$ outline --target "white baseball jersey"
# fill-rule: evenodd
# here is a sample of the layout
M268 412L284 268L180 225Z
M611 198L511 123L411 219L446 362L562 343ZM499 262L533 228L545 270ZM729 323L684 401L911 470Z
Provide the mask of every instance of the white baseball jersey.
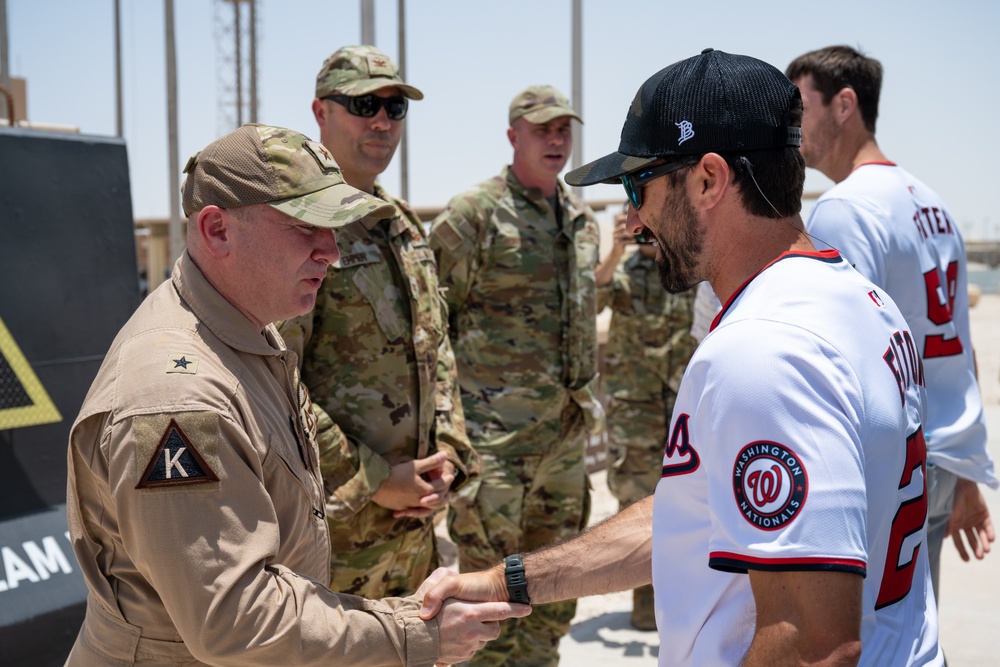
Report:
M659 665L738 665L754 636L756 610L747 570L840 571L864 575L861 665L943 665L937 642L937 617L924 545L927 504L922 426L925 397L923 372L912 335L893 301L851 268L834 250L809 253L785 253L731 296L687 367L677 398L655 498L653 533L653 575L660 642Z
M925 429L929 461L964 478L998 487L993 462L987 450L987 437L980 391L976 380L969 321L966 253L960 231L939 197L924 184L893 163L869 163L856 168L848 177L819 198L806 225L820 247L835 247L859 272L887 292L897 304L910 326L924 363L928 397L928 413Z

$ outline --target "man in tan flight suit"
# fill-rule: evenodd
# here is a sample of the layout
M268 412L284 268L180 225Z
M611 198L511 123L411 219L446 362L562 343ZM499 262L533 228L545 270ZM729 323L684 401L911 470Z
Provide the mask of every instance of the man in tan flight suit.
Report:
M495 620L529 611L507 603L489 608L463 604L439 622L421 622L416 599L369 600L328 590L329 541L310 401L299 383L295 354L288 351L271 322L309 312L328 265L340 255L331 229L371 215L383 217L392 207L346 184L327 149L302 135L282 128L248 125L210 144L188 161L182 199L188 220L188 248L175 265L172 278L149 296L114 340L70 434L67 510L73 547L89 590L87 616L66 665L328 665L341 658L353 665L428 665L465 659L500 631Z

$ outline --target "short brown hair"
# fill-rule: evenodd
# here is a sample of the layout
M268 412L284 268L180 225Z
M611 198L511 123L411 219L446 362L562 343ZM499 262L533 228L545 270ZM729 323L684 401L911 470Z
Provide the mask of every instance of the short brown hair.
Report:
M827 47L806 53L793 60L786 69L786 76L793 81L803 76L811 75L816 88L822 95L824 104L829 104L835 94L845 88L851 88L857 96L863 121L867 130L874 133L878 114L878 106L883 72L881 63L876 59L868 57L851 47L841 45Z

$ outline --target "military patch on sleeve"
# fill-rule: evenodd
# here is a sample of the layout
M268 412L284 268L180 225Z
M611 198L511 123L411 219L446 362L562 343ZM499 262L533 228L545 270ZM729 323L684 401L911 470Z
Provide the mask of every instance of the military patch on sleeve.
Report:
M442 223L438 228L436 232L441 241L449 251L455 251L463 244L463 237L456 229L451 221L446 219Z
M176 353L168 355L168 361L166 367L166 373L196 374L198 365L198 357L188 354Z
M171 419L152 454L135 489L150 489L162 487L200 484L204 483L219 482L219 478L175 419Z

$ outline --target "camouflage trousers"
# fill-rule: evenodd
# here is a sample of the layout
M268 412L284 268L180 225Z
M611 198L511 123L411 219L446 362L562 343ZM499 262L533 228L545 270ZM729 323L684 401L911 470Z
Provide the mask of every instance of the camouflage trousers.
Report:
M610 465L607 478L609 488L622 507L643 499L654 491L661 477L662 463L668 426L667 416L672 410L674 397L671 393L667 406L663 401L635 401L611 398L608 405L609 447Z
M528 552L579 533L589 517L589 483L584 462L584 439L582 433L556 441L544 454L506 458L486 447L480 449L482 474L453 498L449 516L449 531L459 550L460 570L464 572L481 570L495 565L507 555ZM576 600L536 606L529 617L501 622L501 634L465 665L477 667L515 665L522 667L553 667L558 664L558 643L568 630L576 609Z
M329 587L332 591L357 595L372 599L387 597L405 597L412 594L438 565L438 557L432 519L410 519L396 521L396 530L385 536L367 543L353 542L343 523L330 522L332 552L331 557L331 581ZM391 511L379 509L391 515Z

